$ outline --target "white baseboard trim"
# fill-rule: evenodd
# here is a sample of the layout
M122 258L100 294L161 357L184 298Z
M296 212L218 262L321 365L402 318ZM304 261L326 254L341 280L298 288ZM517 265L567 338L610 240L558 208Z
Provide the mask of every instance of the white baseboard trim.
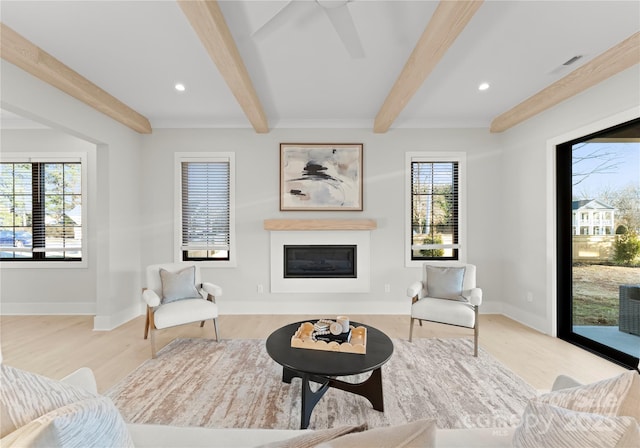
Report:
M96 311L96 306L95 302L31 302L27 303L21 302L3 302L0 303L0 315L94 315Z
M502 304L503 310L501 314L513 320L544 334L550 334L548 330L549 324L545 318L537 315L535 315L517 308L509 304Z
M218 300L218 304L221 315L228 314L271 314L282 315L291 314L338 315L342 314L365 315L369 314L410 315L411 303L409 297L395 301L369 301L365 302L359 301L333 301L320 300L312 302L308 301L285 301L272 300L266 301L260 300L242 301L242 302ZM486 302L480 306L480 314L502 314L502 303Z
M503 314L502 309L503 309L502 304L503 303L495 302L483 302L480 307L479 312L481 314Z
M266 301L252 301L232 302L218 301L220 315L229 314L274 314L278 315L293 314L332 315L349 314L353 315L374 314L405 314L408 316L410 312L410 300L397 303L389 302L334 302L322 300L316 303L308 302L303 302L297 303L289 301L278 301L274 300Z
M142 308L141 303L137 305L134 305L113 315L96 315L94 318L94 331L109 331L141 315L142 313Z
M307 302L293 303L289 301L248 301L236 302L219 301L220 314L237 314L241 315L252 314L315 314L319 315L362 314L376 314L405 315L410 316L410 302L402 300L398 302L354 302L350 303L325 301L314 303ZM0 315L94 315L94 331L109 331L139 316L144 314L144 304L135 304L128 308L112 315L96 315L96 304L92 302L74 303L57 302L53 303L30 303L0 302ZM480 309L480 314L494 314L503 315L522 324L545 334L550 334L546 330L549 325L546 319L521 310L511 305L499 302L484 302Z

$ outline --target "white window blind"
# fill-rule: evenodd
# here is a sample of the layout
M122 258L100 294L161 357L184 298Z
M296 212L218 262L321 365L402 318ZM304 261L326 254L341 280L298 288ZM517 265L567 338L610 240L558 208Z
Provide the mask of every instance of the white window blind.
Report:
M458 259L459 240L458 219L459 198L458 171L458 161L411 161L411 240L412 260L453 260Z
M181 246L182 251L230 251L230 215L231 211L230 196L230 162L226 161L185 161L181 162L182 225Z

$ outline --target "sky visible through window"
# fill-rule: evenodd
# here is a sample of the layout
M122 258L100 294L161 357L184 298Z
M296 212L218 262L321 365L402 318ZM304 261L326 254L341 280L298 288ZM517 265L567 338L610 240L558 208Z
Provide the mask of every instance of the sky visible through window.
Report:
M628 187L635 188L640 188L640 142L628 142L620 143L614 142L600 143L577 144L573 151L574 165L574 194L583 198L596 198L603 189L614 190L620 190ZM588 173L580 183L576 184L577 179L575 175L576 172ZM594 153L602 157L593 157ZM577 161L578 157L582 160Z

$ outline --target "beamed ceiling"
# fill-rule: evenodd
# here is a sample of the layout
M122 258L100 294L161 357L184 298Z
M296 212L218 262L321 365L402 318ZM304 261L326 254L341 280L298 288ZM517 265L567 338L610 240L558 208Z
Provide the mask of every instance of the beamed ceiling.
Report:
M379 134L395 128L481 127L500 133L640 62L640 1L377 1L373 0L217 1L1 1L1 59L15 65L138 132L151 133L153 128L202 127L206 128L251 127L261 134L275 128L308 127L368 128ZM175 91L175 83L185 84L185 92ZM477 90L481 82L491 85L486 91Z

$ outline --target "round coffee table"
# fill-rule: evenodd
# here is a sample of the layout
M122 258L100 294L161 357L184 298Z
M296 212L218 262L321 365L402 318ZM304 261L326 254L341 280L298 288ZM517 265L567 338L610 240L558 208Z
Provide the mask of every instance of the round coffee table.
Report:
M393 343L387 335L373 327L353 322L352 326L363 326L367 328L367 337L366 354L355 354L290 347L291 338L303 322L297 322L285 326L275 331L267 338L266 349L271 358L283 367L282 381L288 383L295 377L302 378L302 390L301 429L308 428L311 415L314 407L330 387L350 392L367 398L375 410L384 411L381 367L389 360L393 352ZM370 378L360 383L349 383L336 379L335 377L359 374L372 371ZM310 381L322 385L315 392L311 390Z

